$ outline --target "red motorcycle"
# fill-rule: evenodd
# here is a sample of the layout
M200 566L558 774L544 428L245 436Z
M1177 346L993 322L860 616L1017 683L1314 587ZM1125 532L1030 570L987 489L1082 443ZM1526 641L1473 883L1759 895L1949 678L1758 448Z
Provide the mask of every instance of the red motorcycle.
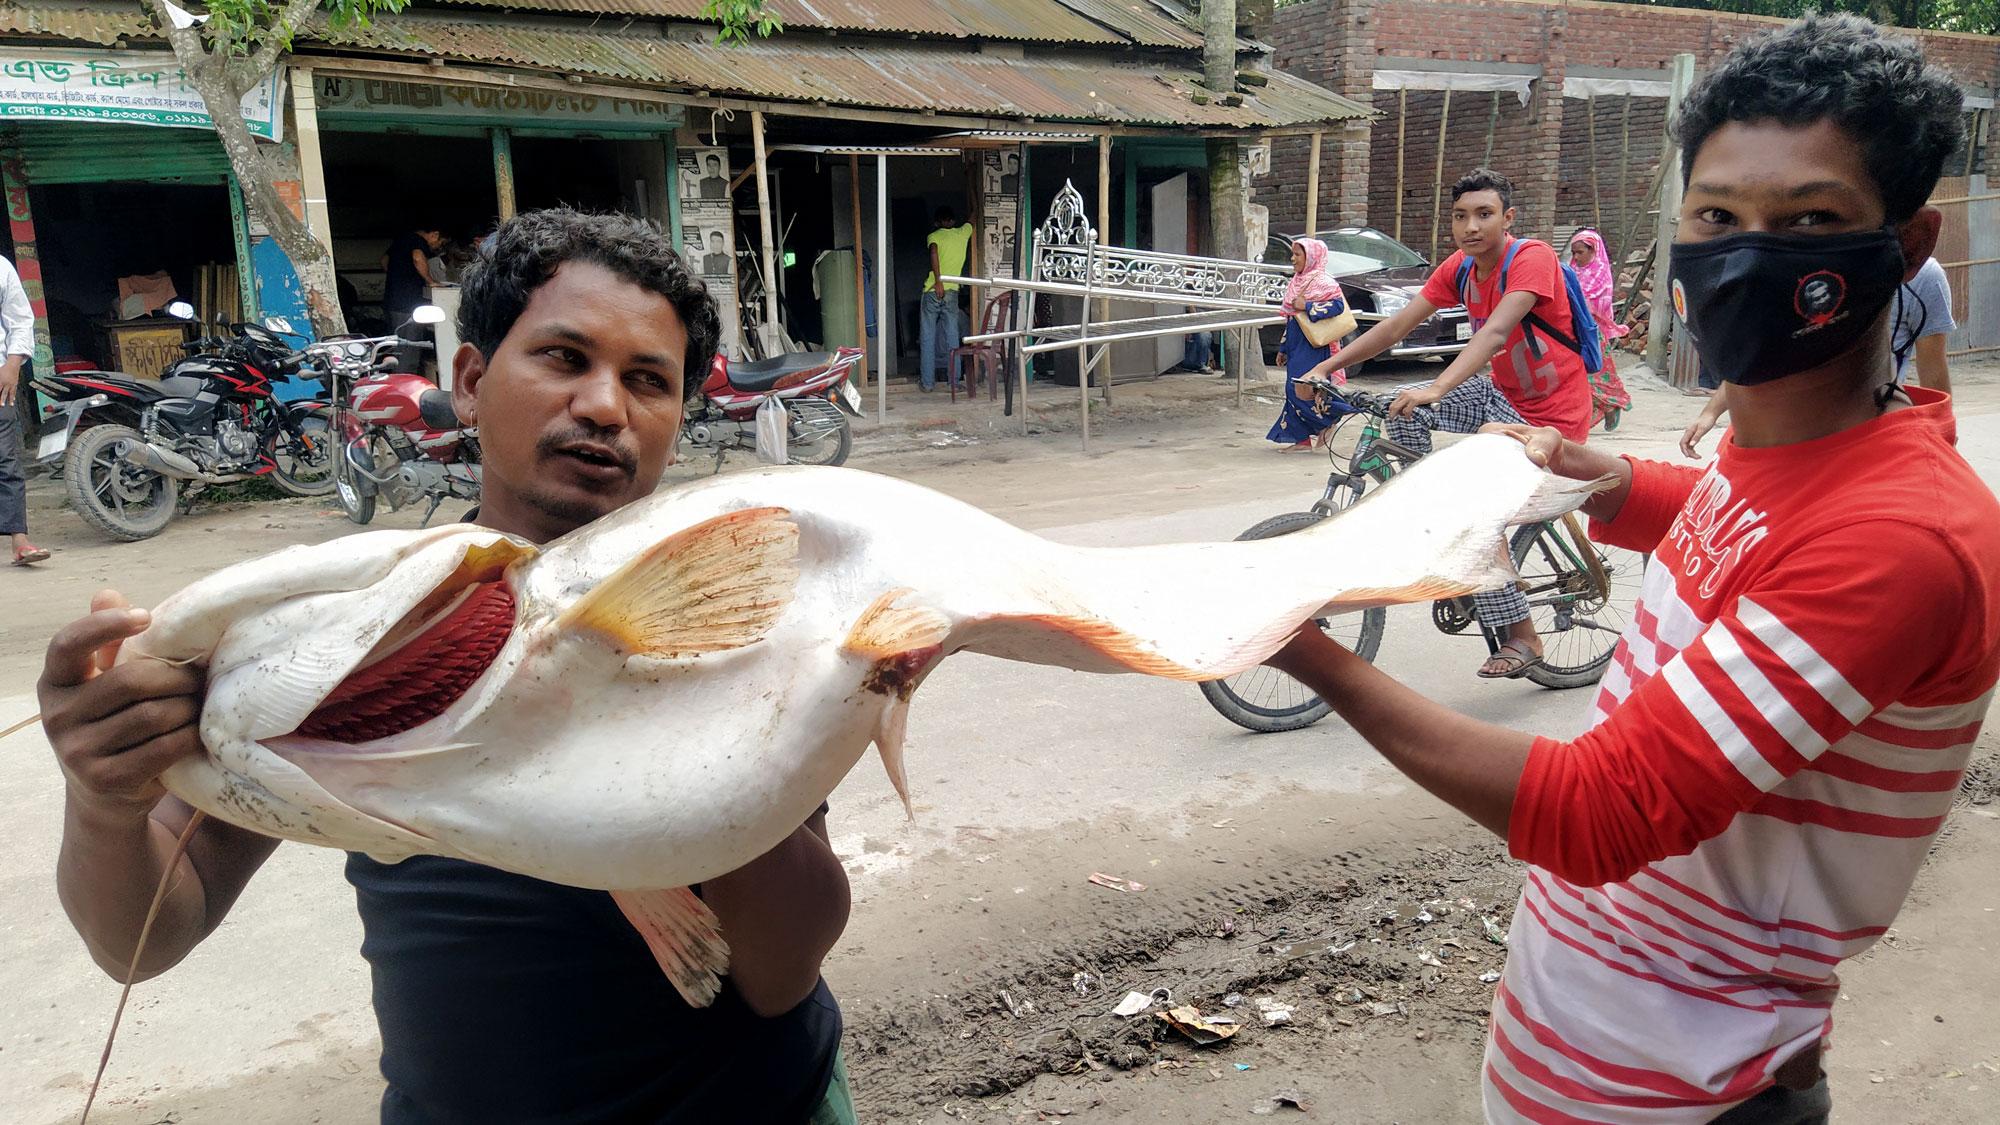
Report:
M849 377L864 355L859 348L844 347L832 352L790 353L759 361L733 362L718 352L698 393L691 396L680 440L697 450L714 450L718 473L727 451L756 449L756 412L768 401L776 399L787 413L787 461L797 464L836 466L845 462L852 448L852 430L846 412L860 418L862 403Z
M334 492L349 520L364 525L373 519L379 498L395 509L428 497L425 526L445 499L479 500L481 476L476 430L461 425L449 394L423 375L398 370L395 356L413 346L409 340L395 336L336 340L317 347L325 349L323 368L331 385L336 432L341 435L342 453L334 469ZM429 324L442 319L442 311L427 305L417 311L415 322Z

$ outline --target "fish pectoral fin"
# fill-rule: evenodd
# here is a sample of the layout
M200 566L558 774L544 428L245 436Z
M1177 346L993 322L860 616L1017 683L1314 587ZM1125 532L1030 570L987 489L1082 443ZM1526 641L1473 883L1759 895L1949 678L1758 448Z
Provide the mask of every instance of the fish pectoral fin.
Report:
M906 699L892 698L884 712L873 739L887 774L905 809L907 819L914 821L914 814L904 770L903 750L907 726L909 704Z
M560 616L558 626L597 634L626 655L685 657L739 648L763 638L789 603L797 582L798 528L785 509L766 507L732 512L697 524L667 537L600 582Z
M720 992L720 976L728 969L729 949L721 935L718 917L689 887L609 892L616 904L645 941L674 988L692 1008L707 1007Z

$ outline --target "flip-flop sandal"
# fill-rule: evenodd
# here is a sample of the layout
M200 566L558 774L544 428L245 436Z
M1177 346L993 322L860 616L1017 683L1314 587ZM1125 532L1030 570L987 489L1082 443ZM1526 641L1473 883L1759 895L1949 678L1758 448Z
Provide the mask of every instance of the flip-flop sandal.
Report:
M1514 662L1507 671L1490 672L1483 666L1475 673L1482 679L1517 679L1543 663L1543 657L1534 653L1518 642L1509 641L1502 644L1497 652L1490 656L1488 662L1497 659Z
M22 566L45 561L51 557L51 553L47 549L31 546L24 550L16 552L13 558L13 565Z

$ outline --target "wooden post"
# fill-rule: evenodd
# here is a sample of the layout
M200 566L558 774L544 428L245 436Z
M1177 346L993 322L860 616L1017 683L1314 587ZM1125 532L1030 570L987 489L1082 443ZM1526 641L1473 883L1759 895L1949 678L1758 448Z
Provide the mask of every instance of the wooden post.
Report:
M863 354L859 369L858 390L867 390L869 371L866 306L867 298L863 257L865 244L863 235L859 159L857 153L848 156L851 191L857 340Z
M314 236L331 254L332 240L316 106L313 72L310 67L293 66L289 71L294 111L294 139L301 171L302 200L307 226Z
M878 344L882 355L876 385L878 425L886 422L886 399L888 378L895 368L895 318L890 299L888 242L889 225L887 154L877 154L877 310Z
M767 349L776 338L776 330L779 323L777 282L765 136L764 115L762 111L752 111L752 133L759 215L759 223L767 331L763 335Z
M1311 135L1306 187L1305 222L1304 233L1311 236L1317 233L1323 135L1323 131L1315 131Z
M1484 151L1481 166L1490 168L1492 164L1492 156L1497 128L1500 102L1500 91L1495 90L1492 94Z
M515 176L511 144L511 133L506 127L495 127L490 130L494 179L495 183L498 215L503 222L512 218L518 213Z
M1620 229L1626 227L1630 220L1630 206L1627 197L1630 161L1630 132L1632 97L1628 94L1624 100L1622 127L1621 154L1619 169L1619 195L1618 214ZM1614 283L1623 256L1630 254L1629 245L1622 245L1617 252L1622 257L1613 264ZM1668 118L1668 129L1671 130L1671 118Z
M1108 133L1098 137L1098 178L1099 182L1097 220L1098 224L1097 241L1101 243L1109 239L1110 205L1110 172L1111 138ZM1108 344L1100 349L1103 385L1103 399L1108 406L1112 400L1112 373ZM1112 319L1109 299L1099 302L1099 321L1108 323Z
M1429 250L1431 261L1438 261L1438 229L1442 197L1445 146L1453 91L1447 88L1442 108L1434 171L1434 193Z
M30 203L29 185L23 160L9 133L0 133L0 195L4 195L7 219L14 248L14 265L30 304L33 315L34 352L31 358L36 374L53 374L52 338L49 326L45 290L39 258L38 241Z
M1407 86L1399 90L1395 191L1395 215L1392 236L1399 242L1402 238L1404 202L1404 186L1405 142L1407 123Z
M1587 100L1587 120L1589 155L1589 165L1592 191L1594 228L1602 235L1603 222L1599 167L1597 151L1596 110L1598 95L1593 92ZM1615 278L1616 264L1607 263L1613 270Z
M1662 153L1662 174L1658 222L1656 226L1656 261L1668 262L1668 249L1673 241L1683 189L1682 178L1671 169L1680 157L1670 137ZM1664 371L1667 357L1668 331L1673 318L1672 303L1668 293L1656 284L1649 323L1646 355L1647 363L1657 375ZM1671 70L1672 76L1666 120L1672 122L1693 80L1695 59L1692 54L1682 53L1674 57ZM1659 277L1668 276L1668 271L1660 270Z

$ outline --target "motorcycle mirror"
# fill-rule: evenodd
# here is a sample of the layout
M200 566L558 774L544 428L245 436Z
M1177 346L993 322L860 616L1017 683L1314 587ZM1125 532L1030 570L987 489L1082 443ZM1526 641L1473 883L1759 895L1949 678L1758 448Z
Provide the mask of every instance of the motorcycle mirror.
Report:
M264 327L270 331L287 334L293 334L292 325L288 318L280 316L271 316L264 319Z
M435 305L427 304L419 306L413 310L410 320L416 324L432 325L441 323L447 318L443 309Z
M191 303L184 301L174 301L167 305L165 310L169 315L179 319L190 320L195 319L195 310Z

